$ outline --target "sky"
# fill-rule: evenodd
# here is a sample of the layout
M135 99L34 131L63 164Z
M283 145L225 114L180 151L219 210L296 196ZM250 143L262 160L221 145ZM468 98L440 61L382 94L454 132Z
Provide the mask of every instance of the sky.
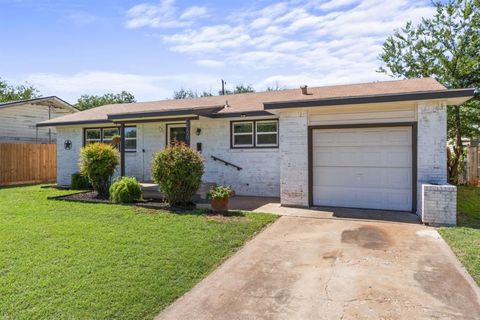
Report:
M391 79L377 71L381 64L378 57L382 49L382 44L395 28L400 28L408 21L419 22L422 17L430 17L434 11L429 0L368 0L240 1L110 0L0 0L0 29L2 36L0 47L0 78L14 84L27 82L37 87L43 96L56 95L74 104L81 94L100 94L125 90L134 94L139 102L172 98L173 91L182 88L218 93L223 78L231 90L236 84L250 85L260 92L269 87L293 88L303 85L314 86L366 82Z

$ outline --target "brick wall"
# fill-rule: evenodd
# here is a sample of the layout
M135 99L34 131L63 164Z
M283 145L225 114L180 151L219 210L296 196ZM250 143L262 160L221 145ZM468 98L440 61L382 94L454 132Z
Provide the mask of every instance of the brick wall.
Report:
M440 184L442 185L447 183L447 156L446 152L447 138L447 113L446 106L442 104L431 104L423 103L418 105L417 112L418 121L417 148L417 214L422 217L422 184Z
M280 179L281 199L282 205L299 206L308 206L308 143L307 139L308 131L308 113L300 110L295 112L280 112L280 126L281 130L280 135Z
M238 195L244 195L280 197L280 177L279 148L253 149L230 149L230 120L218 119L202 119L191 122L191 144L195 149L197 142L202 143L203 149L202 154L205 160L205 172L203 178L203 182L213 182L218 184L231 185ZM126 175L133 176L142 181L151 180L150 167L154 153L164 148L166 141L166 123L146 123L137 125L137 152L131 153L126 153ZM79 153L83 142L82 133L82 128L59 128L58 133L59 138L58 159L58 185L70 185L70 175L78 170ZM242 167L241 171L211 159L212 155ZM66 139L72 140L73 146L71 150L64 150L62 142ZM196 128L201 128L201 134L196 136Z
M57 184L61 186L69 186L71 182L71 174L79 171L79 154L83 143L82 130L81 128L71 127L57 127ZM64 145L65 140L72 140L72 146L70 150L65 150Z
M449 185L442 185L422 184L422 214L421 216L424 223L432 225L456 225L456 219L457 191L455 186Z

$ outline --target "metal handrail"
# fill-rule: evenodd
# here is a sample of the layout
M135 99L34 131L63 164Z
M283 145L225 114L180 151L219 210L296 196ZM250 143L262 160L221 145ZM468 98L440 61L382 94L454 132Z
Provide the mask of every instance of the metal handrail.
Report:
M227 166L231 166L235 168L239 171L243 169L242 168L236 165L224 160L214 156L211 156L211 157L214 161L218 161L223 163Z

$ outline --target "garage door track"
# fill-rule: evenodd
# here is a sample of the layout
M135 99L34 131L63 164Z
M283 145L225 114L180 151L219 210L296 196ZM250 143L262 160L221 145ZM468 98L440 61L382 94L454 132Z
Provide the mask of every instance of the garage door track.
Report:
M189 292L161 313L157 319L388 319L480 319L480 296L478 288L466 273L445 243L434 229L411 223L361 221L345 219L329 219L283 216L254 239Z

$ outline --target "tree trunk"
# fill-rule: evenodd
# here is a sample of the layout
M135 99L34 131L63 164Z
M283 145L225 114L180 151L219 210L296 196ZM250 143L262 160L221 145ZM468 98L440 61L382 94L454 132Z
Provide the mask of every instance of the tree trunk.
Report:
M451 165L450 182L456 185L459 181L460 163L461 157L463 153L463 145L462 138L461 125L460 106L454 106L454 112L456 139L454 149L453 147L454 154Z

